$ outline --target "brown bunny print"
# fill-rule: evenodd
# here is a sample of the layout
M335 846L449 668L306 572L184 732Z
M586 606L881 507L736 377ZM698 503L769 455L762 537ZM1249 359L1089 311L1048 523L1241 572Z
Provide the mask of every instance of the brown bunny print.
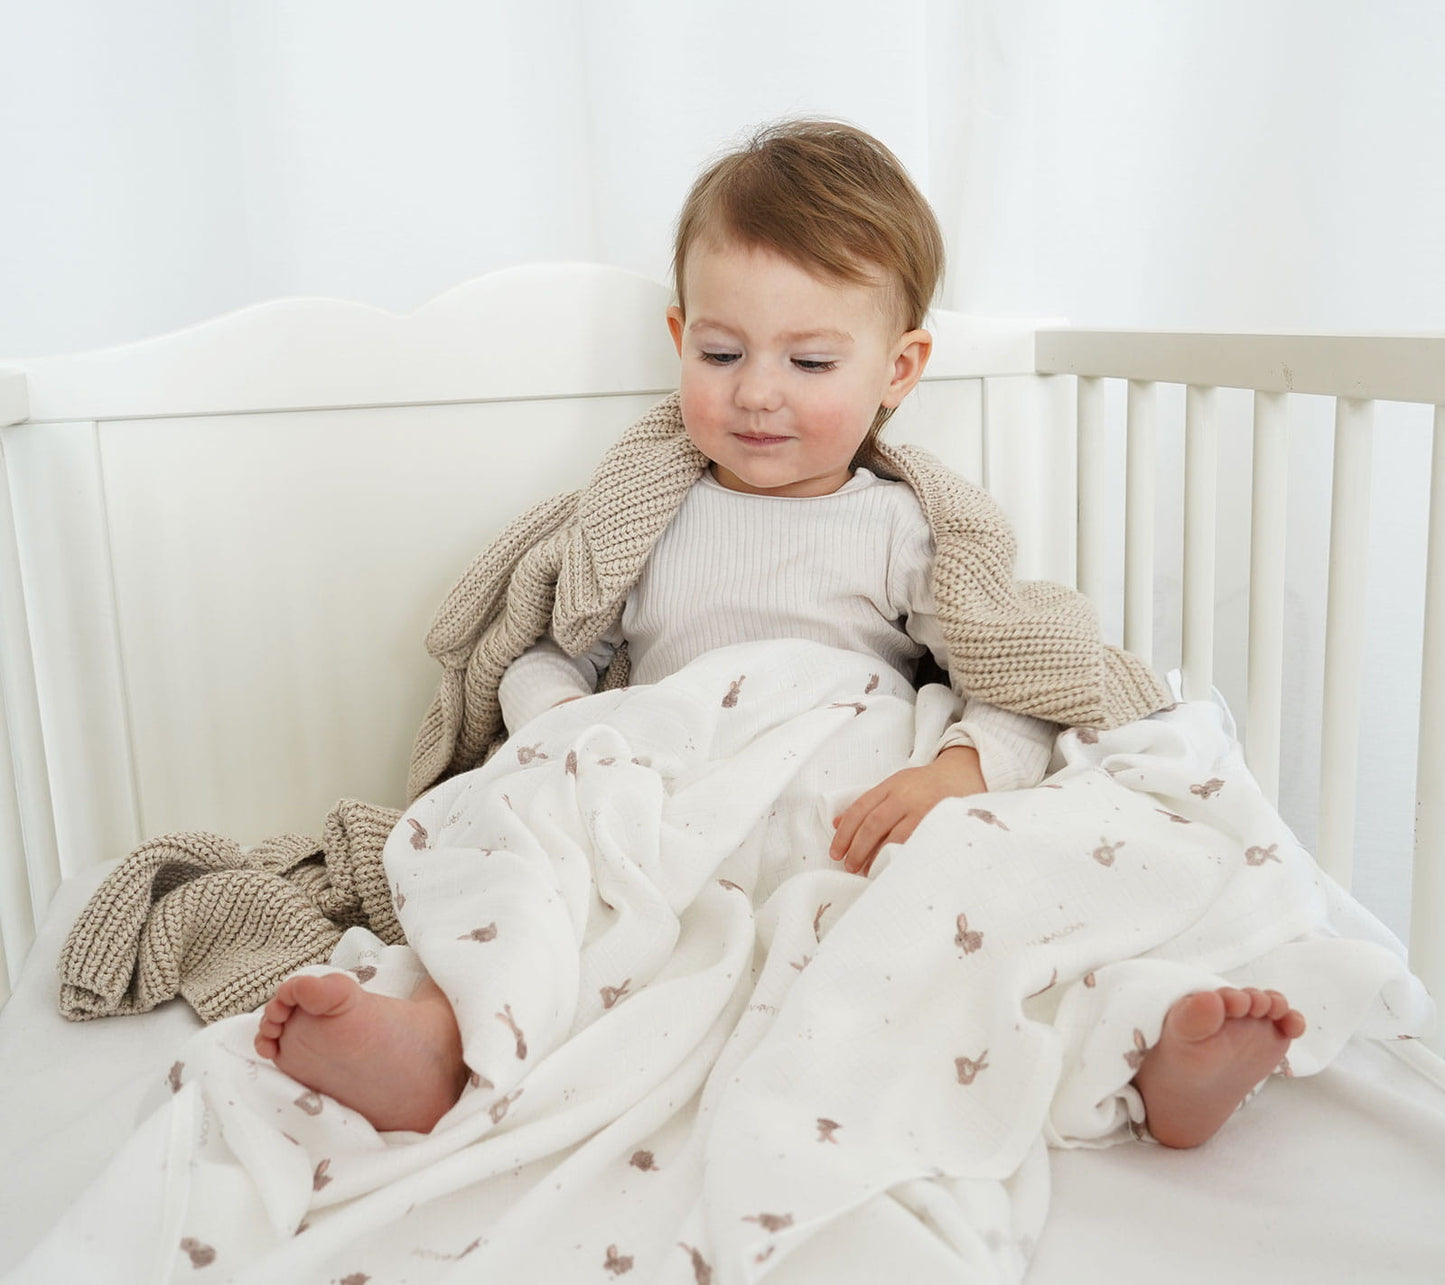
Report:
M983 940L983 934L979 931L969 929L966 913L958 913L956 921L955 945L959 947L965 955L974 953L981 948Z
M981 808L969 808L967 815L1005 831L1009 830L1008 826L992 812Z
M831 902L818 905L813 922L813 929L816 941L821 942L821 921L827 910L831 908Z
M1134 1048L1123 1055L1127 1065L1133 1070L1138 1070L1150 1050L1148 1043L1141 1030L1135 1028L1133 1035Z
M981 1071L988 1068L987 1058L988 1050L986 1049L975 1059L960 1057L955 1058L955 1063L957 1082L962 1085L972 1085L976 1077Z
M180 1241L180 1249L187 1254L191 1262L192 1267L198 1269L208 1267L215 1261L216 1252L213 1247L206 1245L191 1237L186 1237Z
M711 1267L706 1261L698 1249L679 1242L679 1246L689 1254L694 1275L695 1285L711 1285L713 1277Z
M514 1036L516 1056L519 1060L525 1060L527 1053L527 1045L523 1034L516 1022L509 1004L504 1005L504 1010L493 1015L507 1026Z
M1125 847L1125 840L1110 844L1106 838L1101 837L1100 846L1095 848L1092 853L1093 859L1101 865L1109 868L1114 864L1115 854L1119 848Z
M505 1118L512 1103L523 1094L523 1089L519 1088L512 1092L498 1099L489 1109L490 1118L494 1124L498 1124Z

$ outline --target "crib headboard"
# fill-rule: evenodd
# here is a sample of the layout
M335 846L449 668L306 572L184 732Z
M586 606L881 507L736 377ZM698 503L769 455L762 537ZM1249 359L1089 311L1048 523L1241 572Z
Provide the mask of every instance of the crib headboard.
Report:
M492 274L454 289L407 317L335 301L291 300L254 307L180 332L118 349L0 365L0 755L0 927L12 976L59 878L166 831L204 828L248 842L286 831L313 833L339 797L401 805L411 738L440 675L421 644L435 606L474 554L529 502L582 483L606 444L676 382L677 358L664 324L667 287L626 272L593 265L538 265ZM1041 488L985 439L985 403L995 432L1036 433L1041 382L1034 374L1033 326L938 314L928 379L888 432L930 446L961 472L1018 493L1031 575L1071 575L1072 475L1066 459Z

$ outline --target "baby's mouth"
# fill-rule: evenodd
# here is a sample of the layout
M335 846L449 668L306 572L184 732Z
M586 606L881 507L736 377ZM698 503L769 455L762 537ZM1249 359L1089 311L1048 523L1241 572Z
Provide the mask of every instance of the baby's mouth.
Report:
M741 432L733 435L740 441L749 445L764 446L783 443L790 440L787 436Z

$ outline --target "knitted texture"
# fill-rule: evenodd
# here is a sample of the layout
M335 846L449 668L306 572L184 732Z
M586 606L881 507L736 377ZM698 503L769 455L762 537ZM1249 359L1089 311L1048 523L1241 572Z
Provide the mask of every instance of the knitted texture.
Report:
M346 927L364 923L389 945L404 941L380 858L385 841L401 813L346 799L328 816L322 841L294 835L277 836L244 853L236 843L209 833L176 834L151 840L133 851L99 887L73 926L60 954L60 1012L71 1020L145 1012L179 994L207 1021L249 1011L268 1000L281 980L299 967L326 962Z
M505 737L497 690L507 666L549 631L569 655L584 653L615 623L648 555L708 462L685 435L677 393L645 413L605 455L584 489L551 498L519 517L474 561L440 608L427 638L428 652L442 664L443 677L414 744L407 794L414 799L437 782L482 763ZM1140 659L1100 641L1096 612L1084 596L1060 584L1014 581L1015 539L999 507L987 493L956 475L919 447L877 445L863 462L879 476L905 482L915 492L936 539L933 592L949 653L952 686L988 703L1059 723L1108 729L1151 713L1171 702L1165 687ZM625 683L626 673L615 661L602 686Z

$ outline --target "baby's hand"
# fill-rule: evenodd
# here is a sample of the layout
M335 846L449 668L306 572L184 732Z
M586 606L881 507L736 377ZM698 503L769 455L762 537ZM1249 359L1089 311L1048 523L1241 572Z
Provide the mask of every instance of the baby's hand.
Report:
M883 845L907 840L929 811L944 798L964 796L985 791L987 787L980 769L977 751L964 745L944 749L931 764L901 770L861 796L834 821L835 835L828 854L834 860L841 860L848 871L866 874Z

